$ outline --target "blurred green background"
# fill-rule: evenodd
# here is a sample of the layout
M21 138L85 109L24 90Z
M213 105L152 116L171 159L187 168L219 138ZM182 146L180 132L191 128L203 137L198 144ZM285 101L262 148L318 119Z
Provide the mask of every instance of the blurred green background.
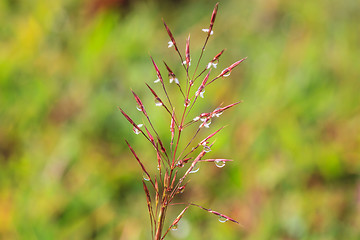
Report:
M142 117L137 113L130 89L134 90L144 101L163 136L168 137L169 124L163 120L163 113L153 107L153 98L143 82L152 84L156 77L149 57L150 53L158 63L165 77L166 73L161 61L165 59L180 76L181 67L173 49L167 49L168 37L161 21L163 16L172 30L183 52L186 36L191 33L191 51L193 59L197 58L205 36L200 30L207 27L215 1L195 0L172 1L78 0L49 1L41 0L2 0L0 7L0 239L117 239L124 240L149 239L149 223L144 195L141 183L141 171L124 142L124 138L128 139L147 165L155 160L151 148L142 137L134 135L129 124L117 109L119 105L135 119ZM352 0L337 1L333 0L305 1L265 0L245 1L227 0L220 3L213 36L210 40L204 59L203 65L223 48L227 49L219 62L217 73L237 60L247 56L247 60L237 67L230 77L214 83L207 91L196 110L209 112L221 103L228 104L241 99L245 102L228 111L215 121L207 133L228 124L218 137L210 156L235 159L221 170L207 163L193 177L181 201L192 201L228 215L240 221L244 228L231 223L220 224L215 216L195 207L187 212L176 234L169 235L169 239L311 239L315 240L360 239L360 59L360 3ZM181 209L176 207L169 214L169 220L175 217ZM177 88L169 89L171 95L178 94Z

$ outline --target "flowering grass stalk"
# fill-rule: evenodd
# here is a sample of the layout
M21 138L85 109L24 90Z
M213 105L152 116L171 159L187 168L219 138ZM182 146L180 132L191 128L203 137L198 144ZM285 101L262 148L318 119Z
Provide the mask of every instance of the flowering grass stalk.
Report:
M210 112L206 112L199 114L194 118L187 120L189 115L199 97L204 98L205 89L216 80L229 76L233 69L247 58L244 58L234 63L220 72L215 78L210 78L211 73L217 66L219 59L225 50L223 50L219 53L208 62L202 71L198 71L209 39L213 34L213 28L218 8L218 2L215 6L211 16L209 28L201 30L207 33L206 38L192 76L189 72L191 66L190 47L190 34L186 40L185 59L180 51L173 35L168 25L164 22L165 28L170 38L169 44L169 48L173 47L180 59L186 74L186 81L181 83L169 66L164 61L164 64L167 70L170 84L176 84L179 89L179 97L183 98L184 104L182 111L179 112L175 111L174 104L170 96L167 91L167 86L154 59L150 57L156 73L157 78L154 83L159 83L163 92L166 97L166 102L162 99L150 85L146 84L155 99L155 105L161 107L169 114L170 126L170 144L169 149L165 147L148 114L143 103L135 92L132 91L137 105L137 109L142 112L146 120L144 124L138 124L120 108L121 112L127 120L133 127L134 134L140 134L153 146L156 153L156 162L158 171L154 174L149 173L135 151L126 140L128 146L141 168L143 173L144 179L142 182L146 197L151 227L151 233L152 239L159 240L164 239L170 230L176 226L190 206L198 207L208 212L218 216L221 222L230 221L239 224L237 221L223 214L193 203L179 203L185 205L185 207L174 221L165 229L165 224L166 214L169 206L174 205L173 201L176 196L184 191L187 185L185 181L190 174L198 171L198 165L202 162L214 162L217 167L223 167L230 159L206 159L205 156L211 149L214 142L210 143L210 141L223 127L210 134L196 144L195 142L200 131L210 127L212 119L219 117L226 110L240 103L241 101L224 106L220 106ZM199 125L192 138L187 140L182 138L183 131L194 123ZM198 86L196 90L194 88L195 82L206 73L205 76ZM186 145L182 150L179 149L180 141L185 141ZM149 188L154 188L154 194L150 193ZM189 150L187 149L191 146L194 146Z

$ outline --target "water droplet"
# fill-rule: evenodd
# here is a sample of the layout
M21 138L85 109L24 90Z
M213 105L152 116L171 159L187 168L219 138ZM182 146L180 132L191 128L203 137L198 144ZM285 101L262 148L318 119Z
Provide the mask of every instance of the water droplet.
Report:
M224 223L228 221L228 219L227 218L223 216L219 216L219 220L218 218L219 222Z
M195 165L191 171L188 173L194 173L198 172L200 168L198 164L195 164Z
M202 29L203 32L207 32L208 34L209 30L210 29ZM213 35L213 30L211 30L210 35Z
M160 99L159 98L155 98L155 105L158 106L162 106L162 103Z
M217 160L216 159L215 164L218 168L220 168L224 167L226 163L224 163L226 162L221 160Z
M195 122L199 120L201 118L198 116L194 118L193 117L193 121L195 121Z
M211 123L211 118L209 118L204 125L205 128L209 128L209 127Z
M172 226L171 229L173 231L179 230L178 229L178 225L176 224Z
M185 188L183 185L182 188L181 186L178 190L178 193L182 194L184 192Z
M143 175L143 179L146 181L150 181L150 179L148 175L144 172Z
M182 63L182 65L186 65L187 64L185 59ZM191 60L190 58L189 65L190 67L191 65Z
M207 153L211 151L211 150L210 146L205 145L204 147L204 151Z
M138 111L142 111L142 109L138 104L136 107Z
M181 168L185 166L184 165L183 161L179 160L176 165L176 166Z
M220 111L220 108L216 108L214 112L217 112L213 114L216 115L214 116L219 117L223 112L224 111Z
M204 98L205 89L204 91L203 89L200 93L200 97L203 98Z
M223 77L227 77L230 76L231 72L229 72L225 74L224 73Z
M175 77L171 77L169 80L170 83L175 82L178 86L179 84L179 80Z
M133 132L138 135L141 131L135 127L133 127ZM144 125L142 124L136 125L139 127L140 128Z

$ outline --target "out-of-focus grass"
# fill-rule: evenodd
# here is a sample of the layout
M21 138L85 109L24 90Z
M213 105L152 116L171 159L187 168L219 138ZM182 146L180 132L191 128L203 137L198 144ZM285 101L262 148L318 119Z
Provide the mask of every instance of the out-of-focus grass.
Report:
M192 35L192 51L194 60L205 36L199 30L207 26L214 1L183 1L179 4L136 1L131 7L121 11L114 9L90 13L92 1L0 1L0 8L0 194L0 239L146 239L149 230L145 198L142 191L140 170L124 144L124 137L132 142L149 164L152 160L143 140L131 133L131 128L118 112L117 106L122 106L133 116L138 116L129 89L134 89L146 103L154 101L143 83L156 79L148 56L150 52L159 63L164 57L177 70L182 70L171 49L167 49L168 38L160 20L164 16L182 46L189 30ZM200 172L194 176L184 200L190 200L238 219L245 227L241 228L230 223L220 224L214 216L198 209L193 209L185 215L189 233L184 239L360 239L360 209L360 143L359 78L360 35L358 27L360 6L356 1L240 1L231 0L221 2L213 36L206 52L206 58L210 59L223 48L227 48L219 64L219 71L240 58L249 56L228 78L219 81L206 91L206 98L199 105L199 109L210 110L222 101L226 104L242 98L245 102L222 116L214 125L230 124L218 137L212 156L232 158L236 160L221 170L209 165L202 166ZM152 116L159 119L160 132L166 133L168 126L161 123L162 115L156 111ZM169 216L177 216L176 210Z

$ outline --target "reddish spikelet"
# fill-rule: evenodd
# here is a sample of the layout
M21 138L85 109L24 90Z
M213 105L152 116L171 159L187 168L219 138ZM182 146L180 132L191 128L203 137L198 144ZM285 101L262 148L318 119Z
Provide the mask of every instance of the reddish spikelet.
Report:
M199 145L202 145L215 135L221 130L225 127L222 127L216 131L208 136L199 143Z
M161 138L157 138L159 144L162 152L165 153L166 153L166 150L161 140L159 139Z
M171 77L175 77L175 75L168 65L167 65L165 61L163 61L168 71L168 76Z
M192 170L195 166L198 161L202 159L201 158L206 154L206 152L204 149L203 152L202 150L194 160L191 165L188 169L183 176L183 177L180 178L178 183L179 183L180 186L181 184L186 177Z
M158 164L159 170L161 169L161 155L158 149L158 144L156 147L156 151Z
M146 112L143 104L139 97L135 94L135 92L131 90L139 107L146 117L148 116Z
M198 89L195 95L198 96L199 96L203 89L204 89L210 74L211 70L211 68L208 73L205 77Z
M126 119L138 130L143 133L142 131L135 123L123 110L119 107L119 109Z
M150 90L154 96L155 98L159 98L155 91L146 83L145 83Z
M150 213L150 215L152 214L151 199L149 191L143 179L142 181L144 190L146 195L148 207L148 209Z
M225 50L224 48L223 50L214 57L211 62L213 62L218 61L220 57L223 53Z
M149 174L146 170L143 164L140 160L135 152L128 142L125 140L129 148L134 156L138 162L143 171L147 176L150 181L151 181L151 178Z
M186 51L185 58L187 67L189 67L190 63L190 46L189 48L190 42L190 33L189 35L186 42Z
M177 225L179 221L180 221L182 217L189 207L189 204L188 207L187 205L173 222L167 230L164 235L163 238L160 239L164 239L164 238L171 229L173 226Z
M190 158L186 158L178 161L179 162L175 165L178 167L183 167L185 163L186 164L190 159L191 161L192 157L188 157ZM191 153L196 149L197 149L198 146L196 146L191 152Z
M159 69L151 56L150 57L151 59L153 64L156 71L157 76L161 83L163 84L163 80L160 72Z
M168 75L170 80L170 84L172 81L175 81L176 84L179 85L179 82L175 75L168 65L167 65L165 61L163 61L168 71Z
M154 96L156 101L160 102L162 106L166 107L164 106L166 105L164 105L162 100L161 100L153 89L146 83L145 83L150 90Z
M169 144L173 145L173 143L175 132L175 109L173 109L173 111L171 121L170 127L171 135L171 143Z
M238 104L243 102L244 101L241 101L234 103L226 106L222 108L218 108L213 111L212 114L218 114L223 112L223 111L228 109Z
M189 207L188 205L187 207L185 207L182 211L173 222L170 227L170 228L176 225L180 221L182 217Z
M199 162L210 162L223 161L221 162L234 161L232 159L206 159L202 160L199 160Z
M214 211L210 209L208 209L199 205L192 203L191 204L191 205L198 207L208 212L216 215L220 217L222 217L226 219L235 223L240 224L240 223L233 219L225 215L218 212Z
M204 127L209 128L209 126L211 122L212 115L211 115L207 117L202 123L199 127L199 128L203 128Z
M248 58L244 58L240 60L232 64L232 65L225 69L220 73L218 77L223 77L226 73L227 75L225 76L228 76L231 72L233 68L234 68L242 62Z
M183 193L184 192L187 185L187 182L186 184L178 188L176 194L181 193Z
M209 114L211 113L201 113L199 116L195 117L192 121L196 122L203 118L205 118L211 115Z
M174 46L176 51L178 51L178 50L175 39L173 36L173 35L170 30L168 26L167 25L163 19L163 21L164 25L169 36L173 45Z
M155 142L153 137L146 127L147 126L144 126L149 138L151 143L155 146Z
M165 171L164 182L164 189L167 189L169 185L169 175L167 171ZM165 195L165 190L164 193Z
M215 6L211 17L209 29L208 36L210 36L211 32L212 31L216 16L218 10L218 6L219 2L218 4L217 2Z
M147 203L148 210L150 218L151 227L152 235L153 233L153 222L155 219L152 207L150 194L148 189L144 181L145 180L142 180L143 186L145 192Z
M174 186L174 184L176 180L178 170L176 170L174 176L172 180L171 186L171 190Z

